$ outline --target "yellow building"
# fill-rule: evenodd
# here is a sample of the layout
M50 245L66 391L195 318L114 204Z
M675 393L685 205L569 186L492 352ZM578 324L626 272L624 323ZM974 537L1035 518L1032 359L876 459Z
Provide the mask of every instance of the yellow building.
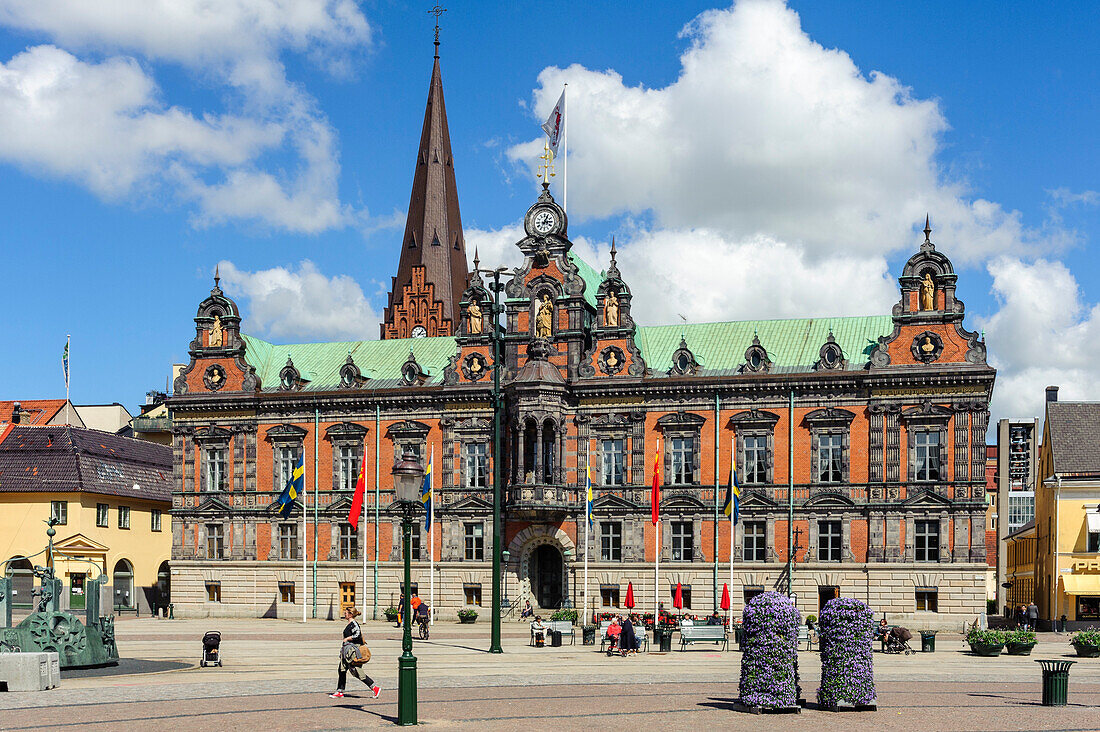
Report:
M56 517L55 574L63 583L62 607L83 608L90 580L106 574L112 606L145 614L168 605L172 534L169 512L171 508L172 453L169 447L94 430L65 426L30 426L10 424L0 429L0 561L13 579L14 607L30 608L34 584L33 566L45 566L46 520Z
M1016 607L1029 605L1035 601L1036 553L1035 522L1032 520L1005 537L1005 576L1008 586L1005 590L1005 603L1009 610L1008 617L1013 617Z
M1100 624L1100 402L1057 402L1057 387L1048 387L1043 442L1040 453L1038 485L1035 504L1036 600L1042 618L1049 623L1065 616L1068 629Z

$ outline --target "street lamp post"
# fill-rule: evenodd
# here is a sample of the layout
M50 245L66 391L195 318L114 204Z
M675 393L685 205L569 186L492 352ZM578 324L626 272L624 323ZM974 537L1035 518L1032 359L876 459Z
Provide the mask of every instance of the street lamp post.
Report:
M417 725L417 658L412 654L411 611L411 535L414 513L419 505L420 488L423 480L424 468L411 454L405 453L392 470L396 501L402 513L402 526L404 562L403 623L402 653L398 660L398 724L402 726Z
M492 396L493 418L493 537L492 560L492 605L490 653L502 653L501 636L501 610L503 533L502 504L503 463L502 458L502 428L503 398L500 386L502 363L502 334L499 327L499 322L503 309L500 303L500 294L503 288L500 277L507 270L506 266L490 270L478 269L475 261L475 273L491 275L492 281L489 287L493 294L490 322L490 336L493 353L493 385Z

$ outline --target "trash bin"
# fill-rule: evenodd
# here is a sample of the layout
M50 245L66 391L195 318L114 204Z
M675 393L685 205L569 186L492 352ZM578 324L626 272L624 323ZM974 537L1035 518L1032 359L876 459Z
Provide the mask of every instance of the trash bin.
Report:
M551 647L562 647L562 635L561 631L557 630L551 630L549 634L550 638L550 643Z
M654 637L660 652L670 652L672 643L672 629L665 626L657 626L654 630Z
M596 633L596 626L584 626L582 630L582 645L595 645Z
M920 631L921 641L921 648L922 652L935 652L935 639L937 631L927 630Z
M1042 706L1067 706L1068 679L1069 667L1076 661L1052 660L1037 660L1036 662L1041 664L1042 670Z

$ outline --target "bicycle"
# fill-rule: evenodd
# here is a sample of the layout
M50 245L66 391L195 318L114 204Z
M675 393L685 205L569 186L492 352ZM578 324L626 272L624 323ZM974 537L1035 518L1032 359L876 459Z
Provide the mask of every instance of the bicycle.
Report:
M417 620L419 636L421 640L428 640L430 632L428 619L424 618L418 618Z

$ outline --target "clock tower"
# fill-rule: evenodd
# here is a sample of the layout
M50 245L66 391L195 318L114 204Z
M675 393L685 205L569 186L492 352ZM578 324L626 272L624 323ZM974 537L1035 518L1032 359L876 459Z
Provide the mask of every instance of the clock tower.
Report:
M381 327L381 339L427 336L449 336L455 334L457 308L467 284L467 263L442 83L437 39L435 56L421 138L414 170L413 184L401 249L397 275L393 280Z

